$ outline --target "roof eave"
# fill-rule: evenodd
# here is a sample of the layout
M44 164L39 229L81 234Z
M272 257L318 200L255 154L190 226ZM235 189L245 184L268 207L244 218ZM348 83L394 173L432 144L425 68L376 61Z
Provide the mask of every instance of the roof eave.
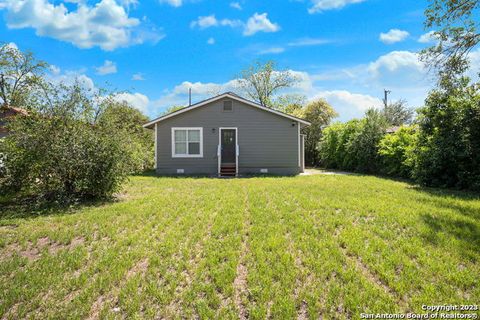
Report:
M211 98L199 102L193 105L181 109L166 115L157 118L143 125L144 128L153 129L155 124L159 122L175 116L182 113L187 112L194 109L223 98L228 97L271 113L273 113L283 117L288 118L292 120L310 127L311 123L307 121L287 114L279 111L268 108L234 94L227 92Z

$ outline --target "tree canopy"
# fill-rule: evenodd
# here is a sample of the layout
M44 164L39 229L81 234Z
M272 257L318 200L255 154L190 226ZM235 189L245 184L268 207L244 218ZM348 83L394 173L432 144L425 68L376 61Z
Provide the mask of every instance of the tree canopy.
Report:
M242 71L237 81L238 90L239 89L244 92L248 97L262 105L268 107L273 107L273 103L272 98L279 90L290 87L300 80L290 71L286 70L277 70L277 64L273 61L268 61L264 63L257 61Z

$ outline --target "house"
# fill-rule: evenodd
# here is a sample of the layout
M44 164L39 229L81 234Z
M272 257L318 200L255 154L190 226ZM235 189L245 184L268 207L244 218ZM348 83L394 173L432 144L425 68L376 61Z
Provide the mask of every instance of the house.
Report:
M241 97L231 92L227 92L163 116L146 123L143 127L155 130L155 168L157 173L162 175L179 174L193 175L198 174L229 176L266 173L281 175L293 175L304 171L304 137L301 133L302 128L311 125L307 121L266 107Z
M28 115L27 111L25 109L14 107L10 107L0 106L0 139L5 137L8 135L8 131L6 127L6 123L8 119L17 115Z
M392 134L397 132L401 127L399 126L394 126L387 128L386 131L387 134Z

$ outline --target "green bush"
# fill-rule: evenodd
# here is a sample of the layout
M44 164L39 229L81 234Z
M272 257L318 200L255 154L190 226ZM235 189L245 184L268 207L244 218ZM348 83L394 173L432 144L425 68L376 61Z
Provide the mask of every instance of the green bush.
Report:
M367 111L364 118L360 120L352 120L345 123L337 123L326 128L323 133L323 136L318 147L321 157L322 164L327 167L346 170L369 173L374 173L379 171L379 165L378 144L385 133L387 123L381 112L373 109Z
M402 126L395 133L387 134L380 140L378 153L379 153L381 160L381 173L394 176L406 178L411 178L412 171L415 160L415 151L414 151L416 142L418 129L413 126Z
M29 110L29 116L17 116L8 123L11 134L5 138L0 147L0 153L5 154L3 175L0 179L0 191L6 194L34 196L50 201L66 201L108 197L118 190L129 174L139 169L141 161L135 160L143 146L132 130L144 130L140 125L134 125L129 130L128 123L124 123L123 128L109 115L112 100L91 97L78 86L54 88L48 104L41 104L37 110Z
M434 90L427 98L425 107L419 111L419 119L420 129L413 176L419 183L431 186L447 187L480 190L480 89L478 85L469 86L465 80L462 86L444 90Z

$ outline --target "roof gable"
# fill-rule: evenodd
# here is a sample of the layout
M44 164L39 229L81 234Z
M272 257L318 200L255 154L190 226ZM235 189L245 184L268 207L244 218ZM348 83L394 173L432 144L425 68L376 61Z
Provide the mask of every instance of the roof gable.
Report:
M163 116L157 118L143 125L143 127L148 128L153 128L156 123L160 122L178 115L195 109L206 105L224 98L229 98L240 102L259 109L268 112L296 121L303 124L307 126L310 125L310 122L287 114L270 108L265 107L259 104L249 100L243 98L231 92L227 92L214 97L209 99L207 99L187 107L181 109Z

